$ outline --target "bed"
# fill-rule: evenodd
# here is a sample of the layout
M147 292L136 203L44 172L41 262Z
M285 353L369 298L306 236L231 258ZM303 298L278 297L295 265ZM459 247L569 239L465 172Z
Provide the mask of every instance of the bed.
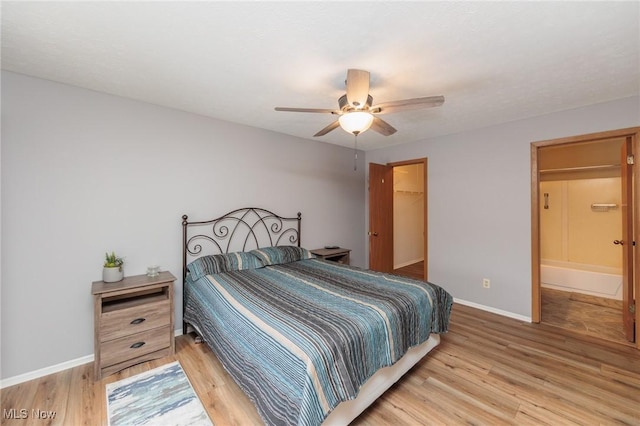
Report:
M191 326L218 357L225 369L253 402L266 425L346 425L439 343L439 334L447 331L452 297L437 285L317 259L301 245L301 213L294 217L283 217L261 208L243 208L209 221L191 222L183 215L183 325L185 334Z

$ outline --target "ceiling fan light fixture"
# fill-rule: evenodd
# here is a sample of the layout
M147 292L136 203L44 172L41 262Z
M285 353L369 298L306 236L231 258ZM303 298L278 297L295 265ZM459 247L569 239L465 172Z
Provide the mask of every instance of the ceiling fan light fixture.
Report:
M329 109L307 108L275 107L275 111L283 111L313 113L328 113L339 116L337 120L333 121L314 135L314 137L323 136L339 127L345 131L356 136L370 128L374 131L384 136L393 135L397 131L393 126L376 115L409 110L441 106L444 102L444 96L435 96L415 98L384 102L373 106L373 97L369 93L370 72L363 70L349 69L347 73L346 86L346 94L342 95L338 100L339 109L335 110Z
M338 120L340 125L342 129L349 133L354 134L358 134L363 132L369 129L372 124L374 119L373 115L367 112L363 111L355 111L341 114Z

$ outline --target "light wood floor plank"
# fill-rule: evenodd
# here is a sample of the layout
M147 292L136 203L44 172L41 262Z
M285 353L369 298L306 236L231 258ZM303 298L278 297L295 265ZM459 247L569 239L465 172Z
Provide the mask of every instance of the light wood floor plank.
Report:
M617 383L622 383L638 390L637 394L640 394L640 374L623 369L618 368L607 364L603 364L601 368L601 372L603 376Z
M395 269L393 273L397 275L403 276L419 280L424 280L424 262L420 261L406 266L401 268Z
M454 305L449 333L442 336L441 344L358 418L353 422L354 426L404 425L509 424L527 425L588 424L640 424L640 352L631 347L542 324L530 324L461 305ZM259 425L261 421L253 404L228 375L215 356L205 344L194 344L193 335L177 337L175 356L141 364L94 382L92 364L86 365L1 390L2 410L29 410L36 409L56 411L56 419L47 421L31 418L23 420L3 417L0 421L2 425L107 425L105 385L175 360L180 361L195 390L216 426L237 425Z
M519 411L515 418L516 423L519 425L530 425L534 426L543 425L547 425L551 426L558 425L573 425L580 426L585 424L578 421L573 421L569 419L564 415L560 415L551 410L548 405L542 406L537 405L527 402L523 402Z
M548 357L544 358L544 354L535 354L536 365L544 369L548 372L546 379L549 383L562 386L575 381L582 383L581 393L592 393L600 399L612 401L618 401L623 405L630 403L640 403L640 393L632 386L623 382L617 381L611 381L610 378L602 374L596 374L588 365L585 369L573 364L558 362L550 362ZM634 373L629 372L632 376Z
M431 373L430 378L436 380L440 383L445 383L451 391L466 398L469 402L486 412L505 419L514 418L518 410L520 403L518 399L498 388L488 388L482 380L470 371L463 368L453 368L434 359L430 360L429 367Z
M443 407L451 416L451 420L457 423L470 424L479 424L496 425L506 423L510 417L508 413L500 415L496 415L483 409L482 404L478 401L452 387L447 383L431 376L423 385L424 391L423 395L430 405L438 405ZM429 418L423 416L421 423L428 424Z
M95 415L98 419L102 417L103 404L97 404L94 400L95 396L93 378L93 364L86 364L83 366L72 369L72 374L70 382L69 395L66 412L65 424L84 426L94 426L96 422L91 422ZM93 412L98 408L98 413Z
M624 344L628 343L625 336L622 314L622 301L587 295L572 292L555 290L543 287L541 291L541 318L543 323L559 326Z

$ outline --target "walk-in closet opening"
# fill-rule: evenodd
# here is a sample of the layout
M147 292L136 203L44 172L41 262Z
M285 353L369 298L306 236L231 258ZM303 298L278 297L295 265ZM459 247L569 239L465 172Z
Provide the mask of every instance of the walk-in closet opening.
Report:
M393 241L394 273L422 280L424 276L424 268L425 254L424 250L425 226L424 216L425 212L424 164L418 163L393 167L393 216L394 220Z

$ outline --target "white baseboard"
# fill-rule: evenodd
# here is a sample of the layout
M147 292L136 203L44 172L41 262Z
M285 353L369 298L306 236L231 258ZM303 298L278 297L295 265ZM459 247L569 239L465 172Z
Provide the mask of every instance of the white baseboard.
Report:
M93 362L94 358L94 354L86 356L54 365L29 372L8 378L0 381L0 389L11 386L58 372L88 363Z
M496 314L526 322L531 323L531 317L529 317L507 311L502 310L495 308L463 300L454 297L454 302L463 305L468 306Z
M0 389L1 389L32 380L78 366L89 363L94 361L94 354L85 356L40 369L4 379L0 380ZM176 337L183 334L182 332L182 328L174 330Z

